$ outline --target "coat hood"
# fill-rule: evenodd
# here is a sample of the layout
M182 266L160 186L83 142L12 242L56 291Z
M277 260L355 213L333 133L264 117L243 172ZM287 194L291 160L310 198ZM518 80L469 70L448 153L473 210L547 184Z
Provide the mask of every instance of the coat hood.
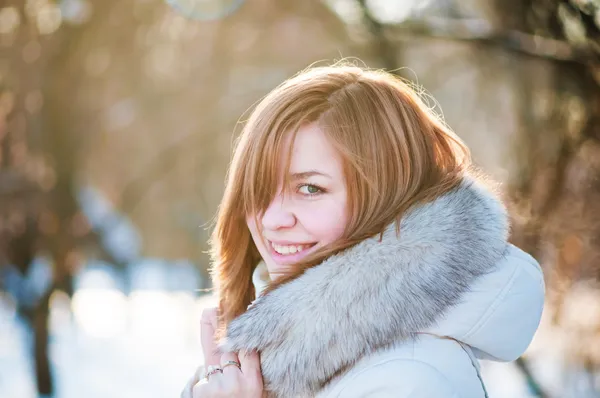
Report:
M387 227L380 241L379 236L367 239L309 269L297 278L258 298L247 312L231 322L222 345L226 350L257 349L260 353L266 393L272 397L314 396L332 379L348 370L361 358L377 350L414 337L422 331L458 339L481 350L481 354L500 359L510 359L526 345L523 338L517 348L511 346L508 337L496 345L493 340L498 338L495 327L507 319L518 306L518 296L512 295L513 307L501 305L511 290L489 294L488 289L502 283L492 276L510 262L512 247L507 243L508 223L506 211L495 195L471 177L466 177L455 189L429 203L413 207L401 219L399 236L393 223ZM470 316L471 310L480 316ZM480 299L479 306L471 303Z
M545 287L542 271L535 258L510 244L508 251L493 271L477 279L456 305L443 314L440 318L426 333L452 338L471 347L478 358L499 361L513 361L523 354L530 343L539 325L544 305Z

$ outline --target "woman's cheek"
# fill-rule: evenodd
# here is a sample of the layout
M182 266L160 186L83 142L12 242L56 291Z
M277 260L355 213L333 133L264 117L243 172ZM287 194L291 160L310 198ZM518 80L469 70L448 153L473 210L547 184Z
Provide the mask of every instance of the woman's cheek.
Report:
M340 211L339 207L330 207L325 209L313 209L313 211L305 213L303 216L303 225L309 234L316 240L323 244L332 242L338 238L343 232L345 225L345 221L343 215Z

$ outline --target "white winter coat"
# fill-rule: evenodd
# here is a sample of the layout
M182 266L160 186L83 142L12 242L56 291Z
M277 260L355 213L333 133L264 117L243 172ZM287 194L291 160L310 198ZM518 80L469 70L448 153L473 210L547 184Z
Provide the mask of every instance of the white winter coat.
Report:
M393 348L383 349L362 359L347 373L333 382L319 394L318 398L357 398L362 397L385 398L482 398L486 396L479 368L478 358L500 361L511 361L517 359L527 348L539 323L544 301L544 284L541 269L533 258L513 245L497 270L481 278L465 296L462 302L447 313L445 317L425 333L421 334L413 341L396 344Z
M401 219L399 236L393 224L387 227L382 237L370 238L306 271L303 275L258 298L248 311L230 323L222 348L230 350L257 349L260 353L266 396L282 398L305 397L332 398L384 397L415 398L485 398L486 394L479 370L478 358L506 361L514 360L526 350L540 321L544 298L544 285L540 268L533 258L507 242L508 222L505 209L495 195L471 177L467 177L456 189L432 202L413 208ZM255 284L260 285L261 267L255 273Z

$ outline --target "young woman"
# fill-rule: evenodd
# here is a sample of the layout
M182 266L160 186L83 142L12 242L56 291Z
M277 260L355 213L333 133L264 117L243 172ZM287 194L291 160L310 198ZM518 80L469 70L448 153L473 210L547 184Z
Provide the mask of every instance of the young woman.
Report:
M498 198L470 170L470 153L460 139L431 112L407 84L387 73L348 66L312 68L281 84L257 106L244 127L236 147L212 240L213 275L220 301L217 311L206 311L203 317L203 343L208 369L199 371L189 382L182 396L195 398L222 397L435 397L478 398L488 396L479 371L478 358L511 362L525 351L538 325L543 307L544 286L540 266L529 256L507 242L508 226L506 211ZM221 338L218 351L214 342Z

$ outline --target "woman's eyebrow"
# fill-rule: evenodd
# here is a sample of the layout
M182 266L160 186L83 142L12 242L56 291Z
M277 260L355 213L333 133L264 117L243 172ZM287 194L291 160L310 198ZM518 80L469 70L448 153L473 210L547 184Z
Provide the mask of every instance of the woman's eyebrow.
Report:
M292 180L296 180L305 179L309 177L317 175L326 177L331 179L332 177L329 175L325 173L314 170L310 170L310 171L301 172L297 173L291 173Z

